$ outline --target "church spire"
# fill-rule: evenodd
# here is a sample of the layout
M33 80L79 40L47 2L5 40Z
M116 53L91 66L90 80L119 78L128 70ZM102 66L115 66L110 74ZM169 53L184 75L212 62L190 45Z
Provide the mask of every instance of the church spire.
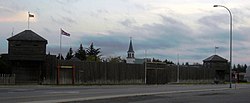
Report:
M128 55L127 58L134 58L134 53L132 41L132 37L130 37L130 39L129 50L127 52Z
M130 37L130 41L129 48L128 52L134 52L132 42L132 37Z

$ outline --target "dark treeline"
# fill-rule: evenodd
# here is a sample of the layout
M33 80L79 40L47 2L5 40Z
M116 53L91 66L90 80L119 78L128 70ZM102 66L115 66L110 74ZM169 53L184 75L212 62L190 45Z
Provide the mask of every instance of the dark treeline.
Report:
M79 49L76 50L74 54L74 50L73 52L72 48L70 48L65 58L65 60L69 60L73 58L74 57L75 57L80 60L83 61L96 61L100 62L101 60L101 56L100 52L101 54L100 48L95 48L93 43L92 42L88 48L83 48L82 44L81 43ZM60 58L60 54L59 53L57 57L58 59ZM61 59L64 60L64 57L62 56L61 55Z
M243 65L237 64L237 67L234 63L233 67L233 71L235 71L239 73L240 72L246 72L247 66L246 64Z
M124 62L125 64L126 60L122 58L120 57L122 56L117 56L111 57L111 56L105 59L101 58L102 55L100 54L101 52L101 48L95 48L93 43L92 42L88 48L84 48L81 43L79 47L75 52L71 49L73 48L69 48L69 50L66 55L65 58L61 55L59 54L58 53L57 58L58 60L61 56L61 60L69 60L73 58L74 57L82 61L91 61L102 62L106 62L119 63ZM168 64L173 64L175 63L166 59L163 61L162 61L159 59L157 59L153 58L151 62L160 62Z
M159 60L161 59L156 59L154 58L153 57L152 62L160 62L168 64L173 64L175 63L171 61L166 59L163 61Z
M111 57L111 56L105 59L101 58L101 48L95 48L93 43L92 42L88 48L84 48L81 43L79 47L75 52L71 49L73 48L70 48L65 58L62 55L61 58L62 60L69 60L73 58L74 57L82 61L91 61L102 62L106 62L119 63L124 62L125 64L126 60L122 58L120 57L122 56L117 56ZM247 66L246 64L243 65L239 64L235 65L234 63L233 67L233 71L240 72L246 72ZM174 63L174 62L167 59L163 60L163 61L159 59L153 58L150 62L159 62L167 64L176 64L177 66L177 63ZM187 62L183 63L179 65L191 65ZM201 65L203 64L195 63L192 65ZM60 58L60 54L58 54L57 59L59 59Z

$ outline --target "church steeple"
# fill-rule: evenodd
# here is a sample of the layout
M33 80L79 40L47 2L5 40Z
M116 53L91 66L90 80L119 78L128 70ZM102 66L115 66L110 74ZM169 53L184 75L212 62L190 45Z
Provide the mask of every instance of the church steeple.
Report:
M128 55L127 58L134 58L134 53L132 41L132 37L130 37L130 41L129 48L127 52Z
M129 48L128 52L134 52L133 49L132 41L132 37L130 37L130 41Z

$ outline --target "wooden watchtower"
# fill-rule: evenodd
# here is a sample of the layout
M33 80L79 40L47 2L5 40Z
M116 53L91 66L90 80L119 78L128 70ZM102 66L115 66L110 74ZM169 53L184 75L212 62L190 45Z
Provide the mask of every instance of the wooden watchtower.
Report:
M16 75L16 83L38 83L40 82L42 78L43 68L45 60L46 54L46 50L47 40L37 34L31 30L24 30L24 31L17 34L7 39L8 41L8 59L11 64L12 72L12 73Z
M210 70L211 71L213 72L209 73L214 80L217 83L224 83L224 82L229 80L229 65L228 60L223 58L218 55L213 55L203 60L203 65L205 68Z

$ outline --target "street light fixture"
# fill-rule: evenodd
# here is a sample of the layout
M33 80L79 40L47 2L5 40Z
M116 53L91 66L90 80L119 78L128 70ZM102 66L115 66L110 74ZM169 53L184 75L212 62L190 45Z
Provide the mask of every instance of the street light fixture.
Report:
M229 65L230 63L230 67L229 70L230 68L229 75L230 75L229 79L230 83L230 87L228 88L232 88L232 74L231 76L232 70L232 14L230 10L225 6L221 5L215 5L212 7L222 7L226 9L227 9L228 13L229 11L230 19L230 60Z

